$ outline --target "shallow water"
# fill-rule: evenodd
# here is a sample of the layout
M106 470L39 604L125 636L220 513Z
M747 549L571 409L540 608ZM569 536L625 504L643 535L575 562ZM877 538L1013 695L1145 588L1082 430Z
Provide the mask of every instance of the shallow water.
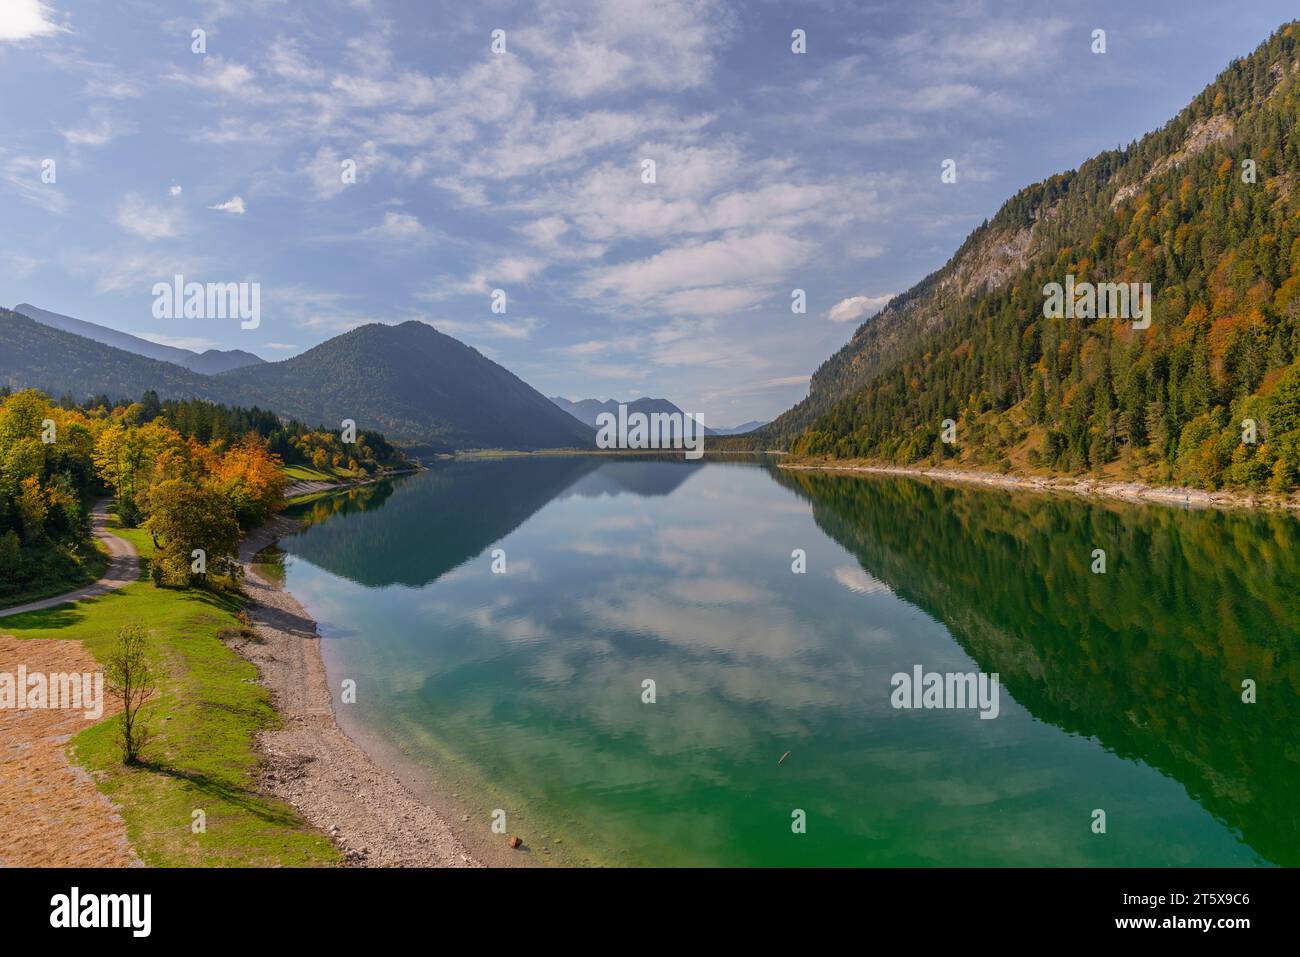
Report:
M1300 863L1300 657L1300 525L1287 516L1213 513L950 486L920 480L783 472L762 461L542 457L442 462L423 474L317 503L309 529L284 541L286 584L320 623L328 669L345 722L400 749L412 765L478 794L477 827L499 806L511 831L572 861L663 865L1244 865ZM891 675L931 671L998 673L999 715L991 721L968 709L902 710L891 706ZM342 703L337 692L345 678L356 681L357 703ZM1242 680L1256 682L1258 703L1242 703ZM1106 550L1106 574L1092 573L1095 548ZM792 573L793 550L806 553L806 574ZM1095 811L1105 811L1106 833L1094 833ZM643 702L645 680L655 682L655 702ZM492 572L498 548L506 573Z

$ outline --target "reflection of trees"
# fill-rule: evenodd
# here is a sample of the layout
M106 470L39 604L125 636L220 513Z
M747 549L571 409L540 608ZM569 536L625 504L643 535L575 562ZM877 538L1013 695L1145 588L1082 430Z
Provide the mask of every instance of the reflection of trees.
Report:
M342 577L370 587L398 584L421 587L475 556L511 532L562 491L601 465L602 460L584 455L441 461L419 475L355 489L311 504L308 522L329 518L282 542L285 550Z
M1300 738L1300 654L1300 525L1285 515L1203 512L967 489L905 479L843 476L775 470L777 480L811 501L818 525L857 557L867 572L889 583L897 593L940 619L983 670L999 672L1010 693L1035 716L1070 732L1096 737L1117 754L1143 761L1180 781L1194 799L1239 833L1261 856L1280 864L1300 865ZM1106 549L1109 573L1095 576L1090 570L1093 548ZM1258 682L1258 704L1246 705L1239 698L1244 677Z
M384 480L322 495L303 505L291 506L288 514L311 525L317 524L332 516L343 515L379 507L393 493L394 480Z

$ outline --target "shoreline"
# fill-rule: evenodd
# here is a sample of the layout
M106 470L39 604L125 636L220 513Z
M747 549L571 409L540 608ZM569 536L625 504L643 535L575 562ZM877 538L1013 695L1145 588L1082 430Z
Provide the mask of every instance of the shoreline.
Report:
M328 482L300 479L288 484L283 492L286 503L292 504L295 500L322 493L338 491L356 487L362 487L398 476L412 474L423 470L418 468L400 470L381 473L359 480Z
M281 724L258 734L257 747L264 763L258 778L263 791L294 806L307 822L325 833L343 852L347 866L466 867L529 866L531 856L509 849L503 836L494 842L468 826L468 818L432 785L416 788L402 782L402 776L381 765L343 727L335 714L316 622L283 586L258 574L253 559L300 524L279 515L247 536L239 548L248 612L257 639L229 642L231 648L258 667L259 682L268 688Z
M849 464L778 463L779 468L798 471L848 472L930 479L959 484L977 484L1009 491L1020 490L1048 493L1066 493L1093 499L1108 499L1147 504L1177 505L1189 508L1227 510L1235 509L1300 511L1300 502L1259 493L1231 490L1210 491L1187 487L1159 487L1137 482L1122 482L1098 479L1007 474L966 469Z

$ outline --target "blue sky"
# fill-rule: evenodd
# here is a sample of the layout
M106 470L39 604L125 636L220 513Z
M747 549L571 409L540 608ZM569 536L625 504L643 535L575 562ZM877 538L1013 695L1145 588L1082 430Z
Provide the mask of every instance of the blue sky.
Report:
M1162 125L1234 58L1248 53L1297 11L1285 2L744 2L693 0L492 3L380 0L208 0L204 2L0 0L0 305L27 302L178 346L244 348L276 361L363 323L422 320L474 346L547 394L601 398L661 395L721 426L776 415L806 394L807 378L885 300L943 264L970 231L1020 188ZM247 331L236 320L152 318L152 286L178 273L196 282L260 282L263 322ZM807 314L790 312L792 288L807 290ZM1107 53L1091 53L1092 30L1106 30ZM490 311L494 288L507 291L505 315ZM941 163L956 160L957 183L940 182ZM791 52L793 29L806 31L807 53ZM642 183L642 160L655 160L656 183ZM55 160L56 183L42 183L42 161ZM206 53L192 52L194 29L206 30ZM342 183L343 161L356 161L356 183ZM490 50L493 30L505 30L505 53Z

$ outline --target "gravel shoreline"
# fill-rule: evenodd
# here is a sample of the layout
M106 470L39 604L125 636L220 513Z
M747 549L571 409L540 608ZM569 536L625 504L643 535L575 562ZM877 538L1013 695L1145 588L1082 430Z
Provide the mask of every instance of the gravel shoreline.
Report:
M1269 508L1292 511L1300 510L1300 502L1247 492L1233 491L1210 491L1192 488L1150 486L1136 482L1121 482L1063 477L1037 477L966 470L934 468L911 468L899 466L797 463L779 463L780 468L801 471L851 472L924 478L968 484L978 484L1010 490L1020 489L1047 492L1064 492L1091 498L1109 498L1127 501L1178 505L1191 508L1240 509Z
M334 713L316 623L288 591L257 573L252 561L256 554L298 526L281 516L250 534L240 547L249 616L258 639L230 642L231 647L257 666L261 683L268 688L282 720L279 728L261 733L257 742L264 761L260 782L264 791L293 805L308 822L330 836L352 866L449 867L509 866L511 852L488 847L473 853L448 823L454 809L437 807L416 797L392 772L380 766L340 728Z

